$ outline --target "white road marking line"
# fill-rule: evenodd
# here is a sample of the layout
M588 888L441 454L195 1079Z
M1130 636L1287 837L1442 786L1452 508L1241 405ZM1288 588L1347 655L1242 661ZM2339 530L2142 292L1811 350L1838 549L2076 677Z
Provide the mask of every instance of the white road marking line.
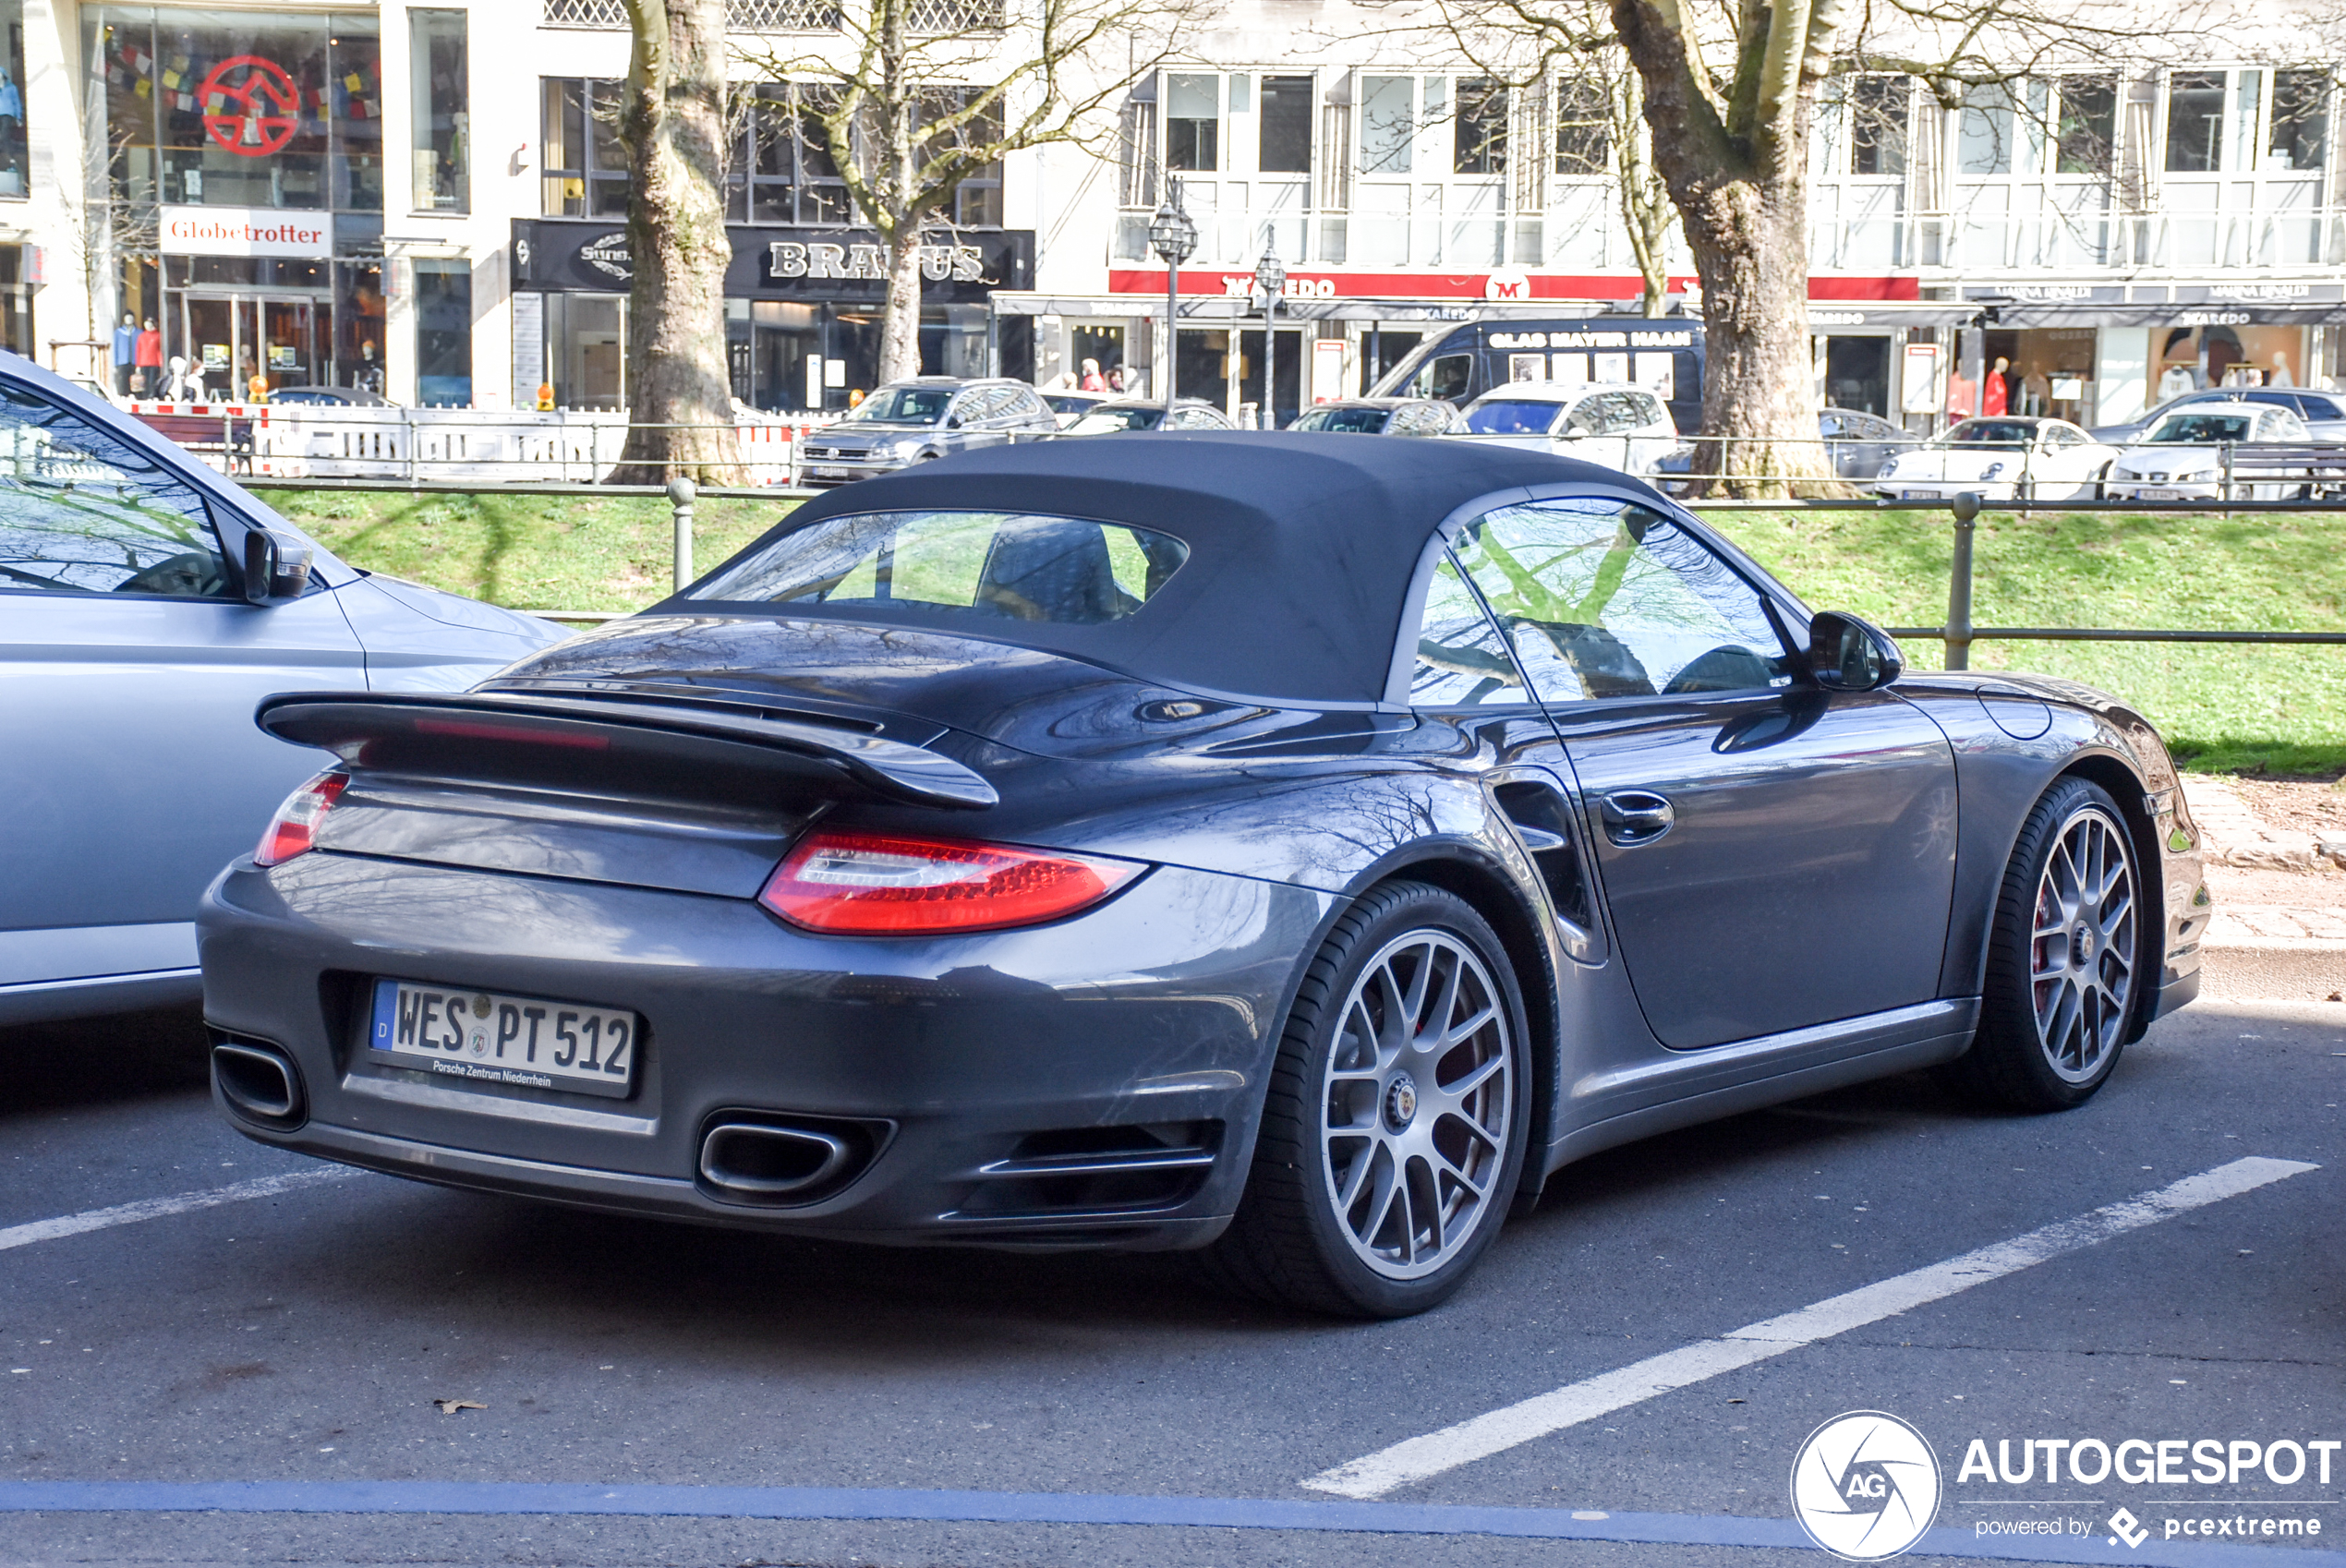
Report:
M100 1229L271 1196L355 1177L364 1173L347 1166L330 1166L245 1181L231 1186L138 1201L0 1229L0 1251Z
M2071 1219L1594 1377L1340 1465L1300 1482L1305 1489L1367 1500L1648 1399L1827 1339L2125 1233L2319 1167L2304 1162L2250 1156Z

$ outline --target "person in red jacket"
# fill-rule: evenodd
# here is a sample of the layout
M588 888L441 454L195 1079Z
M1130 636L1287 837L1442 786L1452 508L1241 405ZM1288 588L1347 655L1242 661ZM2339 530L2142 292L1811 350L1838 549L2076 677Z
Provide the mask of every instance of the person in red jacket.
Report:
M160 390L163 362L161 333L153 318L148 317L135 341L133 358L136 390L148 396L156 395Z
M2006 373L2010 362L2006 357L1999 356L1985 379L1982 389L1982 415L1988 416L2002 416L2008 412L2010 390Z

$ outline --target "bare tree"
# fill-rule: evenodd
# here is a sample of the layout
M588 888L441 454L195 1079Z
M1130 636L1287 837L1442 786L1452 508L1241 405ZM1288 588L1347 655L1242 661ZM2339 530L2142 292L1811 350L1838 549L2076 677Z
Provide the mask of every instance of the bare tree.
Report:
M680 476L717 484L743 482L722 321L725 273L731 258L722 196L727 123L725 0L625 0L634 41L617 127L628 153L632 178L628 230L633 266L628 335L629 429L613 482L657 483Z
M1560 65L1620 53L1637 75L1653 174L1676 211L1702 286L1707 345L1702 435L1694 470L1716 490L1740 494L1782 493L1784 480L1831 482L1817 439L1807 308L1809 143L1821 87L1836 75L1893 72L1920 78L1940 103L1953 109L1978 89L2008 86L2033 76L2184 48L2214 22L2199 6L2219 0L2181 0L2146 23L2140 9L2098 0L1441 0L1447 31L1471 57L1511 60L1518 80L1542 80Z
M1024 0L1013 9L1007 0L847 0L839 12L840 42L792 49L741 47L740 58L773 80L809 84L801 92L855 209L877 233L885 249L886 290L878 374L882 382L917 374L924 234L953 222L960 187L1013 152L1051 144L1079 144L1108 156L1117 131L1111 103L1171 55L1202 11L1203 0Z

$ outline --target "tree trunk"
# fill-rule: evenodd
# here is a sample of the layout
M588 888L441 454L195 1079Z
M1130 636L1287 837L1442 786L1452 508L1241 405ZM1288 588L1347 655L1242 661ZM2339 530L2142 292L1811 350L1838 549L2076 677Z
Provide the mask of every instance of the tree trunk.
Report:
M1653 163L1677 209L1704 292L1706 336L1702 431L1691 464L1695 494L1765 498L1842 491L1820 442L1807 306L1807 125L1813 90L1800 46L1812 31L1807 9L1785 0L1745 28L1732 94L1723 101L1710 88L1686 34L1679 6L1668 0L1610 0L1618 37L1640 78ZM1784 13L1798 13L1782 37L1775 30Z
M1715 192L1700 222L1689 213L1686 228L1704 293L1705 342L1702 433L1690 472L1714 480L1696 492L1715 496L1772 497L1835 488L1819 440L1812 350L1808 323L1804 202L1787 213L1769 203L1753 184L1739 184Z
M628 226L632 263L627 368L630 427L612 483L660 483L681 475L708 485L744 483L733 420L723 320L724 276L731 259L721 190L725 117L724 0L626 0L634 41L619 131L630 155L633 184Z
M878 377L882 384L920 374L919 328L922 301L921 239L918 216L901 218L889 236L888 288L882 327Z

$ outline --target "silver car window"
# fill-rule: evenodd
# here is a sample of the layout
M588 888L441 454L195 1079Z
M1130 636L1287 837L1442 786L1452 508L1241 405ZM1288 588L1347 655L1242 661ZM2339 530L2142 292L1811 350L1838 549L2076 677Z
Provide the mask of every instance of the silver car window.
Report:
M1541 501L1498 509L1477 521L1457 541L1454 551L1507 633L1536 694L1545 702L1751 690L1789 684L1793 667L1756 590L1698 540L1655 511L1626 501L1587 499Z
M236 597L205 502L194 488L144 452L79 416L13 391L0 391L0 591L37 591L222 598Z

